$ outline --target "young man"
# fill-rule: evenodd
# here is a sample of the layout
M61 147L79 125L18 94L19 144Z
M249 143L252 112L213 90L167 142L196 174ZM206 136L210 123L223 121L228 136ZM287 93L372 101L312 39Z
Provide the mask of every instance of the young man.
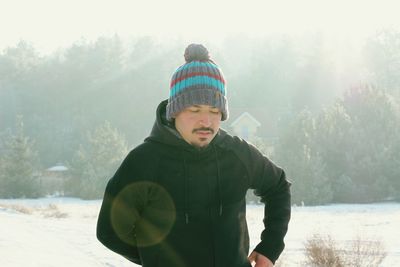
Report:
M251 145L237 137L232 137L220 128L220 122L228 118L225 81L220 69L209 57L207 49L203 45L191 44L185 50L186 63L176 70L172 78L169 99L162 102L158 107L156 121L149 137L140 145L131 151L107 185L97 225L97 237L105 246L135 263L148 267L250 267L253 263L257 267L271 267L285 247L283 240L286 233L290 216L290 184L286 179L284 171L278 167ZM246 206L245 197L248 189L254 189L265 205L264 229L261 234L261 241L249 256L249 239L246 221Z

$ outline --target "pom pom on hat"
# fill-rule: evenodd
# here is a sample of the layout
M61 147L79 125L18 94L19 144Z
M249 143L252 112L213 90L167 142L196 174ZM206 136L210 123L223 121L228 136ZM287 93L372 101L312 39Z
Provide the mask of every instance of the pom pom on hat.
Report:
M222 114L221 120L226 120L228 117L228 106L226 96L226 83L221 69L211 60L207 48L200 44L191 44L185 49L184 56L186 63L178 68L174 73L171 79L170 90L170 94L168 102L166 115L168 120L172 120L179 112L188 107L194 105L208 105L219 108Z
M200 44L190 44L185 50L184 56L186 63L188 63L192 61L206 61L210 60L209 52L208 52L207 48Z

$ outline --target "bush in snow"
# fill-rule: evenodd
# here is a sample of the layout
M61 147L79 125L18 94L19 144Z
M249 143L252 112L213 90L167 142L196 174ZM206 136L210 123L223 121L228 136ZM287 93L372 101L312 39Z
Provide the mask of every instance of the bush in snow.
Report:
M305 244L305 252L307 264L314 267L367 267L376 267L380 265L386 256L386 252L381 241L373 240L374 241L364 240L360 237L358 237L354 240L350 241L347 245L339 246L335 240L334 241L330 235L324 237L316 235L308 239Z

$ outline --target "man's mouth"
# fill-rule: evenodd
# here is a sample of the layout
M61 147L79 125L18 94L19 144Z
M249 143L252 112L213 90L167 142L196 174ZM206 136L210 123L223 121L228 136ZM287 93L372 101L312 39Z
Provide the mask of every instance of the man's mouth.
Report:
M209 131L196 131L196 135L197 134L201 136L207 136L213 134Z
M192 130L194 131L192 132L201 136L205 136L212 135L214 132L214 130L210 128L202 128L198 129Z

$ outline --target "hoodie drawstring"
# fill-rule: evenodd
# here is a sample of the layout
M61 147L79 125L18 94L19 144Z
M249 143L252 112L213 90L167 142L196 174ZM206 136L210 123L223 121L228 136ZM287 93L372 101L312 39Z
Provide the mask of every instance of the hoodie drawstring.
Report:
M222 216L223 209L221 193L221 189L220 180L221 180L220 175L220 166L218 156L218 154L216 149L217 148L213 145L212 144L216 159L217 171L217 191L219 203L219 216Z
M184 156L183 156L184 176L184 213L186 224L190 223L189 222L188 204L188 184L187 169L186 160Z

